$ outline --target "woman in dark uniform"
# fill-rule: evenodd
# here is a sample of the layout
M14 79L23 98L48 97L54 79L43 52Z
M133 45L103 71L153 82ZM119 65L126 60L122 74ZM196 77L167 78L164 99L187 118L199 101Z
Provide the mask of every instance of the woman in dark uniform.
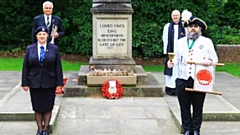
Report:
M22 83L21 85L24 90L27 91L30 89L30 94L33 111L35 112L35 118L38 128L37 135L49 135L48 131L48 127L51 119L52 110L54 105L55 97L55 93L56 89L61 89L63 85L63 78L62 67L61 63L60 54L57 46L47 42L48 34L48 29L44 26L36 28L35 33L38 41L36 43L32 44L27 47L26 52L24 59L22 73Z

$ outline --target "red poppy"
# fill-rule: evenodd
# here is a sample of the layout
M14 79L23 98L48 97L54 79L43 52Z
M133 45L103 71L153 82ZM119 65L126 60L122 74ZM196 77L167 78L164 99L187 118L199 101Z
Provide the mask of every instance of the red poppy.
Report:
M56 89L55 95L56 94L57 95L64 94L64 88L67 82L68 78L64 78L63 80L64 86L63 85L62 89Z
M111 79L107 81L102 85L102 95L107 98L110 99L117 99L121 97L124 91L123 87L122 87L120 82L118 80L114 79ZM109 81L114 81L112 80L116 81L116 92L114 93L109 92Z

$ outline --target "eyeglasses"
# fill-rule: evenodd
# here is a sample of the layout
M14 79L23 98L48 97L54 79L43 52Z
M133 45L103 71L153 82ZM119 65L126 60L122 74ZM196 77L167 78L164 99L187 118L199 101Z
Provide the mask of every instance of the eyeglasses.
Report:
M190 25L187 27L194 28L198 28L200 26L196 25Z
M45 9L52 9L52 7L45 7Z

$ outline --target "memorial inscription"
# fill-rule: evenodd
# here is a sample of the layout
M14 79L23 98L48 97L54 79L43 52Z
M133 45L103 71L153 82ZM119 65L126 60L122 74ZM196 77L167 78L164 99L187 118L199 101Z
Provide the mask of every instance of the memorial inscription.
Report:
M117 19L117 21L112 19L99 19L97 23L97 46L98 54L102 54L107 52L106 51L110 54L116 54L114 53L121 54L127 54L127 20L125 20Z

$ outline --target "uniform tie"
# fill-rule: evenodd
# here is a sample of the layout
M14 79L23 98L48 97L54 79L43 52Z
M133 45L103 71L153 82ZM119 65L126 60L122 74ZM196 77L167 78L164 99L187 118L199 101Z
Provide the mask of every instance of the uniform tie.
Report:
M49 18L50 17L47 17L47 25L48 29L50 25Z
M42 46L39 48L41 49L40 52L40 64L43 65L43 62L45 54L44 47Z

